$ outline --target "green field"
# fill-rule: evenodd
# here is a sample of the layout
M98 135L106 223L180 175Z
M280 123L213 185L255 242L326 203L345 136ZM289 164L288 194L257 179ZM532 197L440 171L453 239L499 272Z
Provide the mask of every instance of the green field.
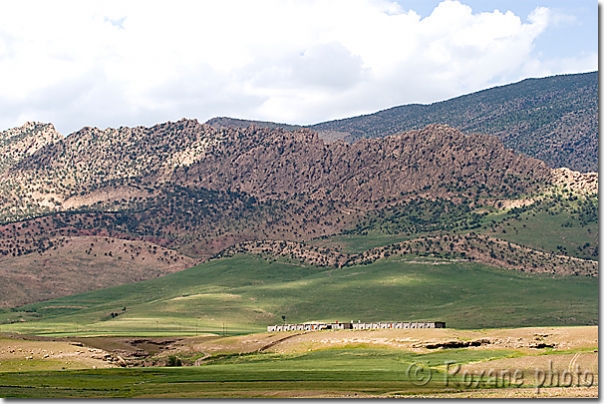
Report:
M405 256L380 260L368 265L360 265L336 269L315 267L282 261L270 262L258 256L240 255L211 261L181 272L152 280L65 297L0 312L1 330L35 334L63 335L76 334L150 335L192 335L203 332L249 333L265 330L266 325L282 322L281 316L286 316L286 322L325 321L434 320L446 321L448 327L469 328L596 324L598 316L598 279L594 278L530 275L514 271L497 269L481 264Z
M0 373L0 396L7 397L48 398L57 397L259 397L309 395L316 393L341 395L404 394L415 394L429 392L441 392L446 388L442 368L445 360L463 363L516 356L514 352L509 350L483 351L458 350L421 354L389 349L348 348L344 349L329 349L301 354L255 354L226 356L199 367L85 370L48 372L40 371ZM422 383L422 374L415 375L414 370L418 367L428 369L431 377Z

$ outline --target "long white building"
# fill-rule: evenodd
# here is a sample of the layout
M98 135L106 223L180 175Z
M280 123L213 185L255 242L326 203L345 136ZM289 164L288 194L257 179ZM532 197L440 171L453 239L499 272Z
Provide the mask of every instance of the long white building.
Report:
M384 322L375 322L363 323L359 322L341 323L312 323L271 325L267 326L267 331L270 332L293 331L314 331L332 329L353 329L357 330L374 329L404 329L427 328L445 328L445 322L414 322L392 321L388 321Z

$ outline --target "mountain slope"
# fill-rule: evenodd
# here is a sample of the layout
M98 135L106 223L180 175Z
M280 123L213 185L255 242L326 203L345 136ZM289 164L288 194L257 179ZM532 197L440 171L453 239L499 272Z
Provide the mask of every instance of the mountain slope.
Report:
M288 131L292 131L304 128L303 126L297 125L292 125L281 123L276 123L264 121L247 120L227 117L216 117L204 122L208 125L216 129L219 129L225 127L241 128L245 128L254 125L254 126L272 129L280 128Z
M252 128L226 136L218 147L201 162L188 168L186 175L179 175L191 184L190 178L199 179L199 186L219 190L233 190L246 193L262 199L277 199L294 194L305 194L314 199L327 199L362 206L400 197L401 194L431 189L434 194L467 193L480 186L490 189L493 194L522 193L532 189L540 182L549 180L550 171L541 161L514 154L493 137L478 135L467 136L445 125L431 125L423 129L381 139L363 140L352 145L342 142L326 144L310 131L283 132ZM516 178L514 187L506 185L504 179ZM175 171L177 175L185 169L180 168Z
M326 131L347 133L347 140L352 141L367 137L382 137L405 131L421 128L432 123L447 124L466 133L481 133L494 135L500 138L506 147L544 161L551 167L567 167L573 170L585 172L598 170L598 72L524 80L518 83L494 88L429 105L408 105L396 107L368 115L321 123L309 127L320 132Z
M49 293L37 293L39 299L154 277L209 259L232 245L253 241L277 241L308 242L357 231L374 233L377 228L358 226L364 222L373 223L393 207L401 222L387 228L397 237L417 238L428 231L459 230L444 222L452 221L480 227L483 213L499 214L506 201L528 199L561 188L566 180L571 188L586 184L597 190L597 174L584 180L583 175L551 170L543 162L510 151L494 136L463 133L446 125L434 125L384 138L362 139L352 144L341 141L326 143L308 128L292 131L257 127L217 128L188 119L150 127L107 129L85 128L22 157L3 172L0 194L0 276L7 285L12 282L36 290L47 288ZM451 213L439 216L436 228L413 226L401 214L413 200L427 200ZM90 237L110 238L120 247L106 251L109 257L122 257L123 276L96 276L116 270L116 258L91 259L89 249L70 249L75 245L85 246ZM579 231L580 244L561 244L569 255L592 258L595 240ZM124 252L135 241L161 253L144 261ZM36 299L36 293L23 295L7 288L6 306ZM41 281L39 264L45 260L62 269L55 274L45 271ZM567 188L564 198L593 198ZM597 229L591 221L587 230ZM68 249L62 242L70 240ZM572 274L566 270L555 273Z
M5 257L0 260L2 267L0 271L0 307L11 307L67 295L154 278L189 268L195 264L195 260L151 243L137 240L124 240L110 237L94 236L52 238L52 247L40 252Z
M362 138L384 137L406 131L420 129L430 124L447 124L466 133L478 133L495 135L501 139L506 147L544 161L551 167L565 167L582 172L598 172L598 72L582 74L566 75L524 80L517 83L489 89L428 105L414 104L399 106L371 114L326 122L305 126L318 132L320 138L326 141L341 139L354 142ZM214 127L236 127L241 128L253 125L257 127L282 128L291 132L302 126L221 117L212 119L206 122Z
M26 122L23 126L0 132L0 175L10 168L17 164L26 157L33 154L45 146L61 141L64 137L57 132L52 124L46 124L35 122Z
M196 218L211 219L215 236L282 238L306 239L339 231L362 212L384 206L420 193L449 198L501 198L532 192L548 184L552 173L543 163L506 150L496 138L480 135L465 135L447 126L437 125L383 139L362 140L352 145L342 142L326 144L309 130L287 132L262 128L219 129L185 120L149 128L109 130L85 129L26 158L5 173L0 202L0 218L5 223L61 212L74 212L82 217L73 219L78 229L62 220L52 222L59 228L67 226L73 232L91 230L95 223L108 231L119 231L119 236L154 236L172 242L178 238L190 239L191 233L208 235L210 222ZM93 213L99 216L95 221L88 217Z

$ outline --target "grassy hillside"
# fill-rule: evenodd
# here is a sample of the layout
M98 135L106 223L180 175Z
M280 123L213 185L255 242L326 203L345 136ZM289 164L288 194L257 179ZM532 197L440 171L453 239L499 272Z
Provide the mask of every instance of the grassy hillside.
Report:
M343 231L340 235L315 239L309 244L320 246L337 248L346 253L360 253L369 249L442 232L462 234L472 232L483 234L545 252L593 260L598 260L599 242L598 215L598 196L579 197L557 194L506 202L517 203L517 207L505 209L487 206L471 207L468 201L456 204L449 200L418 198L386 207L369 213L353 227Z
M203 331L222 332L225 326L230 333L259 331L269 324L281 322L284 314L288 322L302 322L316 320L443 320L451 327L468 328L552 325L581 325L597 323L598 281L592 278L532 275L489 267L481 264L414 257L392 257L367 265L360 265L336 269L312 267L285 261L270 261L258 256L241 255L208 262L184 271L156 279L57 299L2 312L0 317L5 324L10 319L16 323L2 325L2 331L57 334L68 333L149 335L172 334L190 334Z
M593 260L598 260L599 244L598 211L598 198L575 199L560 199L552 197L537 201L533 205L511 209L502 217L485 217L485 233L501 239L530 247L538 250Z

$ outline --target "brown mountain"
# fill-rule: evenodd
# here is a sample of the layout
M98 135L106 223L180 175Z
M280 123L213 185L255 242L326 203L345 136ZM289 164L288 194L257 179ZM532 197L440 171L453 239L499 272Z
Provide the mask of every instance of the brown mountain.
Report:
M150 127L107 129L85 128L64 138L42 134L35 152L20 153L5 166L0 194L0 279L24 286L30 279L34 292L51 288L55 296L131 281L146 279L168 273L208 258L230 246L251 240L288 240L301 242L342 232L372 212L419 198L450 201L453 211L458 204L473 208L545 189L553 180L562 181L543 162L510 151L494 136L463 133L446 125L434 125L384 138L362 139L352 144L341 141L326 143L311 129L289 130L250 126L238 128L212 127L189 119ZM4 301L7 305L45 298L51 295L33 292ZM103 250L94 251L103 240L112 240ZM117 263L123 270L120 276L111 276Z
M524 157L504 148L496 138L480 135L466 135L445 125L432 125L423 129L381 139L364 139L352 145L342 142L326 144L314 133L308 130L289 132L252 128L229 132L204 159L202 163L175 170L175 176L184 184L219 190L243 192L264 199L280 199L301 194L313 200L327 199L358 207L366 207L398 199L401 194L430 190L431 193L450 195L462 187L465 195L483 186L496 195L527 191L549 176L549 169L540 161ZM514 188L505 184L503 179L513 177L519 179Z
M540 161L524 157L504 148L496 138L482 135L466 135L445 125L432 125L420 130L381 139L365 139L351 145L344 142L326 144L311 130L301 130L293 132L256 127L215 129L194 121L183 120L147 128L140 127L101 130L94 128L85 128L59 141L47 145L36 153L23 158L7 170L3 176L1 221L10 222L47 213L67 211L99 205L102 212L117 212L145 204L176 186L196 191L235 193L256 198L263 202L302 198L311 201L326 200L360 209L393 201L405 194L424 191L439 195L500 195L527 192L549 177L550 170Z
M306 127L318 132L320 138L329 141L344 139L351 143L364 138L376 138L394 135L405 131L421 129L430 124L447 124L467 134L476 133L491 134L501 139L505 147L544 161L551 167L565 167L582 172L598 172L598 72L522 80L517 83L492 88L448 100L427 105L417 104L398 106L371 114L319 123ZM291 131L302 127L270 122L249 121L222 117L211 119L207 123L215 127L243 127L251 125L273 128L280 127Z

